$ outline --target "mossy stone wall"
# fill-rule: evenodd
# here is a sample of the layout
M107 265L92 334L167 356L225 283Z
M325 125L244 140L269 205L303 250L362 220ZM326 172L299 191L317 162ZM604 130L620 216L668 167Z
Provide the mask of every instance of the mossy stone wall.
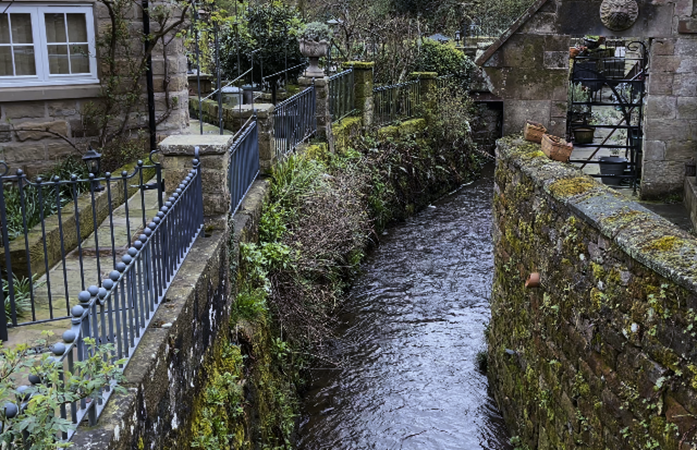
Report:
M697 240L619 193L586 176L572 166L547 159L537 145L510 137L498 141L494 210L495 271L491 303L492 317L488 334L490 384L512 434L531 449L685 449L697 446L697 342L695 325L697 306ZM531 272L540 272L540 288L525 289L525 281Z

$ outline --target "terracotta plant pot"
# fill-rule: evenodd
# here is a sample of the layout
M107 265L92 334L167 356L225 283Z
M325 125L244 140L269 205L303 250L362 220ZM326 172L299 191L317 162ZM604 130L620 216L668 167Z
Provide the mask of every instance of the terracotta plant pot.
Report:
M525 287L528 288L536 288L540 286L540 273L538 272L534 272L529 275L529 276L525 283Z
M541 143L542 136L547 132L546 128L542 124L527 120L524 130L524 139L528 141L537 143Z
M567 163L573 150L573 145L567 142L563 139L559 137L546 134L542 137L541 147L542 151L551 159Z

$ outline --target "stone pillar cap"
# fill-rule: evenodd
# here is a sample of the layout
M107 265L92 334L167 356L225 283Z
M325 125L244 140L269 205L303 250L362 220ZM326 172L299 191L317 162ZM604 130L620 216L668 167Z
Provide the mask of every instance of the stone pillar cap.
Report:
M373 62L359 61L349 61L343 63L342 66L347 69L349 68L353 68L359 70L366 70L374 68L375 63Z
M205 134L203 135L177 135L169 136L160 143L159 147L163 155L168 156L194 156L194 148L199 146L199 154L203 155L222 154L228 151L234 140L232 135L221 135Z

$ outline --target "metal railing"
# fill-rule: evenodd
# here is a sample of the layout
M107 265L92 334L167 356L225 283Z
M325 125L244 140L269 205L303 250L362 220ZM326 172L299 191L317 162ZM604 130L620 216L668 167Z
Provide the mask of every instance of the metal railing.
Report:
M8 326L14 327L69 318L79 292L91 283L99 283L104 269L108 264L116 264L118 257L126 252L134 236L147 226L146 211L149 207L155 210L162 205L162 181L160 165L150 160L147 165L140 161L131 173L125 171L119 176L90 177L87 181L74 176L69 180L51 179L30 181L20 169L13 175L8 175L9 168L3 162L4 173L0 174L0 223L2 230L0 269L0 277L3 287L0 291L0 302L6 305L7 314L0 314L0 340L8 340ZM157 188L157 201L147 196L152 205L147 205L145 191ZM145 184L149 177L145 174L152 169L156 181L151 185ZM124 206L119 211L119 217L115 217L115 211L122 202ZM130 202L125 200L139 192Z
M375 116L375 121L377 125L381 125L414 117L418 114L418 108L421 104L421 84L419 79L393 85L377 87L373 88L373 96Z
M78 363L88 358L93 350L85 344L85 338L91 338L98 344L113 344L112 363L124 359L122 370L126 366L162 300L169 286L203 227L203 211L201 175L197 149L193 167L122 257L114 265L107 278L81 292L78 296L79 303L71 308L72 327L62 335L63 343L54 344L50 349L65 370L74 375ZM92 427L113 391L112 387L106 387L97 392L91 400L83 400L61 406L59 415L77 425L86 417ZM63 434L63 439L70 439L75 431L71 430Z
M333 75L329 79L329 107L332 123L340 120L350 115L354 110L354 86L355 82L353 68Z
M258 128L256 117L251 117L238 133L230 149L230 158L228 180L228 185L231 196L231 210L233 214L237 211L241 203L252 184L258 175L260 167L259 162Z
M298 145L304 142L317 132L316 108L316 92L314 84L303 91L276 105L274 112L274 142L276 156L281 157L295 150Z

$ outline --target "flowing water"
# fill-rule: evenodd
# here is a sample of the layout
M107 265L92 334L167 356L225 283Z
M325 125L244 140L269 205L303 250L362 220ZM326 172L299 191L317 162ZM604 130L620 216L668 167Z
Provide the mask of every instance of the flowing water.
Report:
M333 358L341 362L341 368L314 370L311 388L304 398L305 415L300 429L299 448L303 450L472 449L511 449L502 420L493 400L487 393L487 378L477 369L476 354L485 348L484 331L490 315L489 305L493 268L491 230L492 169L488 168L478 181L450 195L403 223L391 228L362 267L364 271L353 287L341 318L339 337L334 346Z

